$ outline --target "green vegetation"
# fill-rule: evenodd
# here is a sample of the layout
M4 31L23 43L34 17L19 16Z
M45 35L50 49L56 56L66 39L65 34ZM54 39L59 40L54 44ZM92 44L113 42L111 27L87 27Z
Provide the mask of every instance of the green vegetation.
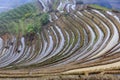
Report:
M102 10L107 11L107 10L111 10L111 9L104 7L100 6L96 4L90 4L92 5L88 5L91 7Z
M49 15L46 13L42 13L42 14L38 16L33 18L31 22L30 20L30 22L26 27L26 33L37 33L41 31L41 27L45 25L49 22Z
M7 12L4 12L0 14L0 34L8 33L13 34L17 34L15 35L20 34L25 35L29 33L36 33L40 32L42 26L46 25L49 21L49 17L48 13L42 13L33 1L32 3L28 3L16 8L11 10Z
M32 4L33 3L29 3L24 5L23 5L14 9L7 12L4 12L0 14L0 21L1 19L8 20L14 20L21 19L32 16L34 12L35 13L36 12L36 8L34 3Z

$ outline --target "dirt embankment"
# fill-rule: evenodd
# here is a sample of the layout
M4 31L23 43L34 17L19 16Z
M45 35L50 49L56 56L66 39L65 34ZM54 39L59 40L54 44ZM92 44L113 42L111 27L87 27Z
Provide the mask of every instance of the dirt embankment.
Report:
M120 77L112 75L93 75L89 76L77 75L61 75L59 76L48 76L33 78L0 78L0 80L120 80Z

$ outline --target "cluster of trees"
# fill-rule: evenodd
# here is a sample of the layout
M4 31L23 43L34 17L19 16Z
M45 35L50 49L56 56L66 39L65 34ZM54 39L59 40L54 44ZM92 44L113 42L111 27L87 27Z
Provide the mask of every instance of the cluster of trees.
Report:
M26 35L28 33L36 33L40 31L41 27L49 22L49 17L48 13L41 13L38 7L39 6L35 6L37 5L33 2L34 3L28 3L16 8L11 10L7 12L4 12L0 14L0 34L9 33L14 34L23 33L21 34Z
M49 17L48 13L42 13L40 16L36 17L35 16L32 22L33 23L27 24L29 25L25 27L27 27L26 32L29 33L37 33L41 31L41 27L45 25L49 22Z
M0 20L4 20L2 19L7 20L12 20L21 19L25 17L33 15L33 13L37 12L36 11L36 7L34 3L33 4L31 3L27 3L29 4L25 4L21 6L11 10L7 12L4 12L0 14Z

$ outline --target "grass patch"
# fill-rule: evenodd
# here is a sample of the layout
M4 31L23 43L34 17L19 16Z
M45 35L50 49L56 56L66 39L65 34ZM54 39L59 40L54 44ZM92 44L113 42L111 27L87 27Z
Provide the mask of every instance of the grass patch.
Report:
M108 11L109 10L110 12L111 9L104 7L100 6L96 4L93 4L89 5L90 7L95 8L101 10Z

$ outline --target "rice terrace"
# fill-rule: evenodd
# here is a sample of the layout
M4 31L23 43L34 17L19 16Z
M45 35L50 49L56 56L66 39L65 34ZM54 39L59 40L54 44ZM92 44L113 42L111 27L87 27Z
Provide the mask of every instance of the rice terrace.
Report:
M42 77L36 80L120 80L119 73L120 75L120 14L119 10L112 9L97 5L98 4L83 4L82 0L34 0L29 2L2 12L0 14L0 78L13 78L11 80L15 78L33 78ZM103 76L112 77L116 76L116 79L88 79L80 79L80 77L89 77L94 75ZM49 79L44 79L43 76L49 76ZM33 80L35 79L27 79L29 80ZM52 76L55 78L50 78ZM65 78L68 77L69 79Z

